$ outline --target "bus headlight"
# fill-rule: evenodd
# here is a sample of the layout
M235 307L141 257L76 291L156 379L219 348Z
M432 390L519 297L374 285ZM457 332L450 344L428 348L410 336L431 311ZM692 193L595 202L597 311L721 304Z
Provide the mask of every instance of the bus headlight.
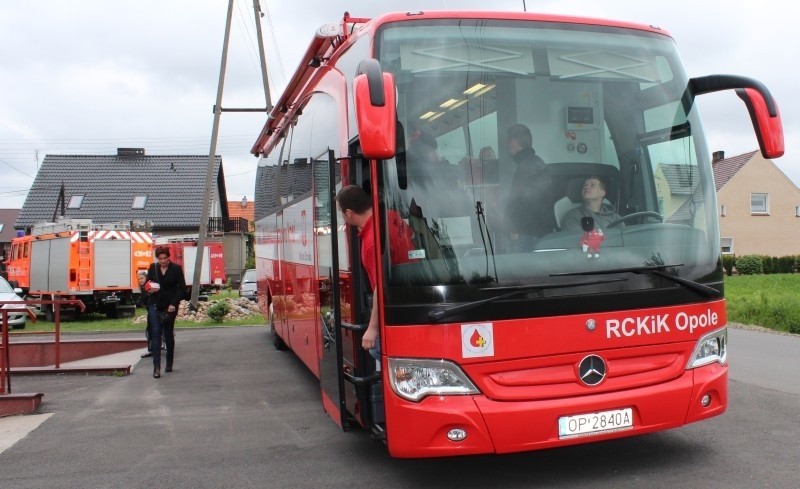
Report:
M399 396L413 402L420 402L425 396L436 395L460 395L477 394L479 391L460 368L452 362L445 360L417 359L388 358L389 372L389 382L394 392Z
M727 356L727 327L705 335L699 339L687 367L689 369L706 365L716 362L723 366L726 362Z

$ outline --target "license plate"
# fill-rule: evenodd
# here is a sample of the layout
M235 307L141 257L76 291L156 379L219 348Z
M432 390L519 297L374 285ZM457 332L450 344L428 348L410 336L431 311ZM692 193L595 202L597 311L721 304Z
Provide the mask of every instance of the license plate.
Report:
M623 409L611 410L594 413L560 417L559 420L559 437L564 438L576 436L591 435L633 427L632 407Z

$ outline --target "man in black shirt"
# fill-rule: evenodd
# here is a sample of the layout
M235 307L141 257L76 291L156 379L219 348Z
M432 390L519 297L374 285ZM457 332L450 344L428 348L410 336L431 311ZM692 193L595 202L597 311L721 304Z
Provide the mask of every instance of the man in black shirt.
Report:
M553 231L556 225L553 209L552 182L546 164L536 153L532 146L532 135L528 127L522 124L515 124L507 130L508 150L517 166L511 185L504 217L504 226L508 239L508 250L514 252L532 251L539 238Z

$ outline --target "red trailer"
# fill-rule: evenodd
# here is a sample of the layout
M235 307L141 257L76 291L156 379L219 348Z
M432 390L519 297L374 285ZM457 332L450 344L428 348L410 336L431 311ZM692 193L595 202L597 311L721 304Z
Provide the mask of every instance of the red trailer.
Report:
M203 255L203 262L199 286L201 293L206 294L225 285L226 281L223 242L208 237L205 242L205 251ZM190 236L161 237L155 239L154 248L165 247L170 249L170 260L182 266L188 291L193 284L197 252L197 236Z

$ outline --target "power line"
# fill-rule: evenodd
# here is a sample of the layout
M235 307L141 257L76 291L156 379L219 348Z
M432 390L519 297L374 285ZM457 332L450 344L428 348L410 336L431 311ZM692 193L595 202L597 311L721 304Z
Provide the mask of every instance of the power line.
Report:
M34 179L35 177L32 176L20 170L14 166L7 162L2 159L0 159L0 163L1 162L9 167L22 174L30 178Z
M247 51L250 58L251 62L257 73L260 77L259 69L254 54L257 56L257 52L253 46L254 42L249 24L242 10L241 2L236 0L237 12L237 22L240 27L239 33L242 37L247 48ZM247 36L245 39L245 33Z
M284 84L286 83L286 76L280 53L278 46L277 38L275 34L275 30L273 26L270 11L266 0L263 5L268 24L269 24L269 30L275 52L277 57L281 75L281 83Z

